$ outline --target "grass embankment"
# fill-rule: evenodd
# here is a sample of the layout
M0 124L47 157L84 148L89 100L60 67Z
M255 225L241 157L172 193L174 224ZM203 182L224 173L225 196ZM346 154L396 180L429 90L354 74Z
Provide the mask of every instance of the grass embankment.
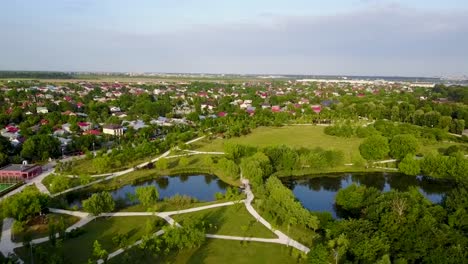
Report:
M87 263L87 261L92 255L94 241L98 240L102 247L110 253L118 249L119 247L113 243L112 238L119 234L126 234L128 237L128 245L132 244L141 238L144 234L146 223L148 219L156 221L155 224L155 229L158 230L165 224L164 220L157 217L145 216L134 216L130 217L97 218L82 228L85 232L85 233L75 238L68 239L62 242L62 249L65 254L68 263ZM30 259L29 248L22 247L14 250L26 263L30 263ZM48 242L39 245L49 246Z
M168 263L216 264L221 263L256 264L263 263L280 264L297 263L305 263L305 257L293 248L278 244L263 243L257 242L251 242L243 243L240 241L236 241L216 239L207 239L200 247L189 249L185 249L178 251L171 251L168 255L152 256L150 252L144 253L140 248L133 248L128 251L110 260L109 263L115 264L119 263L137 263L141 264ZM302 261L297 258L300 254Z
M188 219L200 219L207 225L206 233L212 234L236 236L270 238L277 238L277 236L260 223L256 221L256 219L251 216L245 207L244 202L230 206L210 209L186 214L174 215L172 218L184 226L184 221Z
M17 233L13 231L12 238L13 242L22 242L24 237L28 234L34 239L43 237L48 236L49 228L49 223L58 224L61 218L62 218L66 227L68 227L79 221L79 218L74 216L62 214L57 214L51 213L49 214L35 217L27 223L26 223L23 231Z

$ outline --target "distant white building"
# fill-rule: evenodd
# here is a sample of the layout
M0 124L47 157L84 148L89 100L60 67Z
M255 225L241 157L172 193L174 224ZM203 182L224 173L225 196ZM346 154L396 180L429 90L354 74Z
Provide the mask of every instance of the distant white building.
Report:
M122 136L123 134L123 127L119 125L115 125L111 124L109 125L107 125L103 126L103 133L106 134L114 136Z
M46 114L48 113L48 109L45 107L37 107L36 110L37 113L40 114Z

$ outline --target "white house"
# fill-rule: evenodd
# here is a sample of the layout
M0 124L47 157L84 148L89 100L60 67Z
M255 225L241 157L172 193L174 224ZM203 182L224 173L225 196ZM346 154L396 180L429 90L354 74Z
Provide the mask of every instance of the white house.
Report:
M122 136L123 134L123 127L119 125L109 124L111 125L107 125L103 126L103 133L106 134L114 136Z
M37 113L40 114L46 114L48 113L48 109L45 107L37 107L36 110Z

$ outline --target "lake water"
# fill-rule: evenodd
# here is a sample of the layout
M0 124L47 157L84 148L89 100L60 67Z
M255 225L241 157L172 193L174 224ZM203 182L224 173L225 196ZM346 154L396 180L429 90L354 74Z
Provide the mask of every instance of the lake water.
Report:
M341 188L345 188L354 183L376 188L381 191L388 191L392 189L401 191L405 191L412 186L416 186L420 191L424 195L430 200L435 203L441 202L445 194L453 188L453 183L447 181L421 176L411 176L395 173L342 173L340 174L332 174L319 177L297 177L283 178L282 180L285 185L292 190L296 197L302 204L306 208L312 211L329 211L336 219L337 215L337 211L334 204L336 194Z
M152 185L157 187L160 199L171 197L177 194L189 196L195 198L200 201L215 201L215 193L220 192L225 194L225 189L229 186L214 175L179 175L177 176L165 176L135 184L128 184L110 192L114 200L120 200L125 201L126 204L133 204L129 199L129 194L134 195L136 187L144 186L148 186ZM71 206L76 205L80 206L82 200L88 198L92 194L87 194L76 197L70 197L69 201Z

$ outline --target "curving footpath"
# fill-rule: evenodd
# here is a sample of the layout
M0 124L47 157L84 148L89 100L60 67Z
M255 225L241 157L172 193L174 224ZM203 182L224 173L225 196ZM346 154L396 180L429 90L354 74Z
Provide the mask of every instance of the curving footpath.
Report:
M181 210L165 212L127 212L105 213L98 216L93 216L85 212L65 210L61 209L49 208L49 212L72 215L80 218L79 221L66 229L67 232L86 225L91 221L98 217L114 217L137 216L156 216L162 218L171 225L182 227L170 216L174 215L195 212L208 209L232 205L240 203L244 203L249 213L258 221L279 237L273 239L267 238L247 237L206 234L206 238L271 243L282 244L287 246L291 246L305 253L310 252L309 248L291 238L282 232L273 228L271 224L262 217L254 208L251 203L254 199L254 195L251 190L248 180L243 179L241 172L241 178L245 187L244 191L247 197L245 200L221 203ZM11 240L12 234L12 229L14 220L10 218L5 218L3 222L0 244L0 251L6 256L13 253L15 248L23 246L23 243L16 243ZM97 183L115 178L135 170L135 167L125 170L109 174L101 175L106 177L93 182L75 187L54 195L55 196L90 186ZM8 196L21 191L26 186L35 184L41 192L50 194L41 181L54 170L51 170L44 173L32 180L22 187L9 194ZM138 241L128 247L119 249L108 255L108 260L122 253L127 249L142 243L142 239ZM186 151L188 155L208 154L221 155L225 153L221 152L214 152ZM169 155L171 151L169 150L158 157L150 161L155 162L162 158L172 158ZM40 238L32 240L31 243L36 244L48 241L49 237ZM205 138L203 136L185 143L189 144ZM158 236L163 234L165 230L160 230L153 235ZM144 162L136 167L142 168L150 162ZM102 259L96 263L104 263ZM23 263L21 259L18 263Z

